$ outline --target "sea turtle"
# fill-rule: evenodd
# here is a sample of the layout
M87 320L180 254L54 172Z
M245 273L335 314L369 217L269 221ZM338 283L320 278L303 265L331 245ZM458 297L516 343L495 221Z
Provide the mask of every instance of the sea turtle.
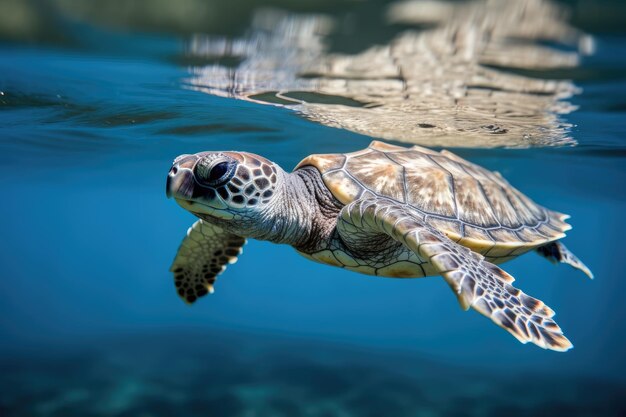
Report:
M244 152L204 152L176 157L167 177L166 194L200 219L188 231L171 268L178 293L188 304L212 291L217 276L240 254L247 237L291 245L308 259L370 275L404 278L442 275L453 290L464 310L472 307L508 331L522 343L532 342L541 347L559 351L573 347L552 318L554 312L540 300L527 295L510 284L515 279L496 265L534 249L550 261L566 263L592 277L588 268L559 241L571 227L563 221L569 216L539 206L509 184L499 173L489 171L445 150L438 152L418 146L406 148L375 141L366 149L346 154L323 154L307 156L290 174L264 157Z

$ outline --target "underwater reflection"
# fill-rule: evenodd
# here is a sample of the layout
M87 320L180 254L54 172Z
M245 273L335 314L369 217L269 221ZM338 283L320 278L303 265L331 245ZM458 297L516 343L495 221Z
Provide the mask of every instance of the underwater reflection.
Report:
M246 36L239 39L195 35L188 46L190 56L210 63L190 68L191 75L186 81L190 88L214 95L291 108L310 120L374 137L432 146L497 147L563 146L577 144L569 135L570 125L561 118L576 108L566 100L579 91L572 83L562 79L567 77L567 70L577 66L582 53L592 53L592 39L566 24L567 10L543 0L508 1L490 0L461 3L411 0L390 5L380 24L409 26L387 44L372 46L356 54L333 53L329 48L329 36L338 30L332 19L324 15L299 15L263 9L257 11ZM561 79L549 79L547 74Z

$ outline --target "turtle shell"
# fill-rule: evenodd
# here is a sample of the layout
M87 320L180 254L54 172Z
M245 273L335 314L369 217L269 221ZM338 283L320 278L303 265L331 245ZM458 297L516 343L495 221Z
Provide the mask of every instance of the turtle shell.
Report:
M445 150L438 152L422 147L405 148L375 141L363 150L346 154L318 154L309 156L299 163L296 169L309 165L317 168L330 192L344 205L357 199L375 195L390 198L409 205L422 213L426 222L446 234L449 238L482 254L495 261L504 261L548 242L562 238L571 227L563 221L570 216L543 208L513 187L498 173L487 170Z

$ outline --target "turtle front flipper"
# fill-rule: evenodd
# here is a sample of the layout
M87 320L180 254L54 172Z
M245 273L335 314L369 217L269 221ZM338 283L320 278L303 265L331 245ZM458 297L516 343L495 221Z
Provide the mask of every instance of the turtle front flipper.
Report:
M173 263L170 269L174 274L176 288L178 293L185 302L191 304L200 297L213 292L213 285L218 275L225 270L227 264L236 262L238 256L242 251L242 247L246 242L245 238L231 234L216 226L198 219L188 230L187 236L183 239Z
M586 274L589 278L593 279L594 278L593 274L587 266L576 256L568 249L566 248L564 244L558 241L555 241L539 247L536 250L539 254L554 263L558 262L567 264L574 268L579 270Z
M422 214L411 207L392 200L377 197L375 198L356 200L343 208L340 214L337 227L341 237L348 246L363 245L362 249L354 246L355 251L375 249L371 246L380 241L376 236L386 235L401 243L421 258L428 261L433 268L441 274L456 294L461 305L465 309L471 307L492 320L523 343L531 342L543 348L559 351L566 351L572 347L571 343L563 334L560 328L551 318L555 313L541 301L525 294L510 284L515 280L510 275L478 254L452 241L442 233L425 223Z

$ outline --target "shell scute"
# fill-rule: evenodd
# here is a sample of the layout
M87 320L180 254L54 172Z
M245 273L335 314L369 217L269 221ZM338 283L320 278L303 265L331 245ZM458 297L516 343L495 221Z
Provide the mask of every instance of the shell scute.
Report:
M425 213L430 213L451 218L456 218L456 207L453 189L453 179L448 173L442 170L433 167L420 170L410 168L406 168L405 177L407 193L407 202L413 206L421 207Z
M555 230L555 228L551 227L548 224L544 223L539 225L536 229L538 232L545 236L549 237L554 236L556 235L558 239L565 237L565 233L564 232Z
M450 172L434 162L431 156L411 151L412 152L395 153L387 156L392 159L405 168L405 183L407 199L407 203L418 207L423 206L425 212L447 217L457 217L454 190L453 177Z
M322 173L332 170L338 169L342 167L346 159L346 156L342 154L315 154L309 156L304 159L297 165L295 169L297 169L303 166L314 166L318 168Z
M447 171L455 177L460 176L467 176L467 173L463 170L463 166L459 163L444 156L440 155L432 156L430 158L433 162L435 164L439 166Z
M334 184L335 186L331 191L336 198L343 204L347 204L359 198L363 190L363 187L349 175L345 172L341 170L324 173L322 177L325 182Z
M515 231L516 235L520 241L526 242L526 244L531 245L540 240L543 240L543 237L537 234L533 229L529 228L521 228Z
M383 152L373 152L371 153L348 158L346 165L346 170L356 179L362 184L375 191L377 194L391 197L402 202L406 202L404 187L404 168L400 165L389 158Z
M464 225L463 233L462 238L457 242L463 245L471 248L476 251L480 253L484 253L489 250L496 245L496 243L487 231L481 228L471 226L467 225Z
M392 152L405 151L408 149L407 148L395 145L389 144L385 142L379 141L374 140L369 144L368 149L372 149L381 151L386 152Z
M516 213L514 208L508 199L506 194L500 185L492 182L481 183L483 190L496 217L501 225L508 228L517 228L523 225L522 224Z
M461 223L454 220L444 219L436 217L427 217L426 222L430 225L439 230L444 230L450 239L457 240L462 235L461 228Z
M503 246L514 248L525 245L524 241L520 240L515 231L510 230L505 228L498 228L487 231L493 240L497 242L509 242Z
M539 219L543 218L543 212L539 211L533 213L526 203L521 199L520 200L519 196L512 192L510 188L503 188L503 192L504 191L517 216L522 224L531 224Z
M475 224L487 227L497 227L499 223L496 215L485 195L479 182L473 178L467 175L465 176L458 176L454 178L455 188L455 192L458 210L458 218L470 224Z

